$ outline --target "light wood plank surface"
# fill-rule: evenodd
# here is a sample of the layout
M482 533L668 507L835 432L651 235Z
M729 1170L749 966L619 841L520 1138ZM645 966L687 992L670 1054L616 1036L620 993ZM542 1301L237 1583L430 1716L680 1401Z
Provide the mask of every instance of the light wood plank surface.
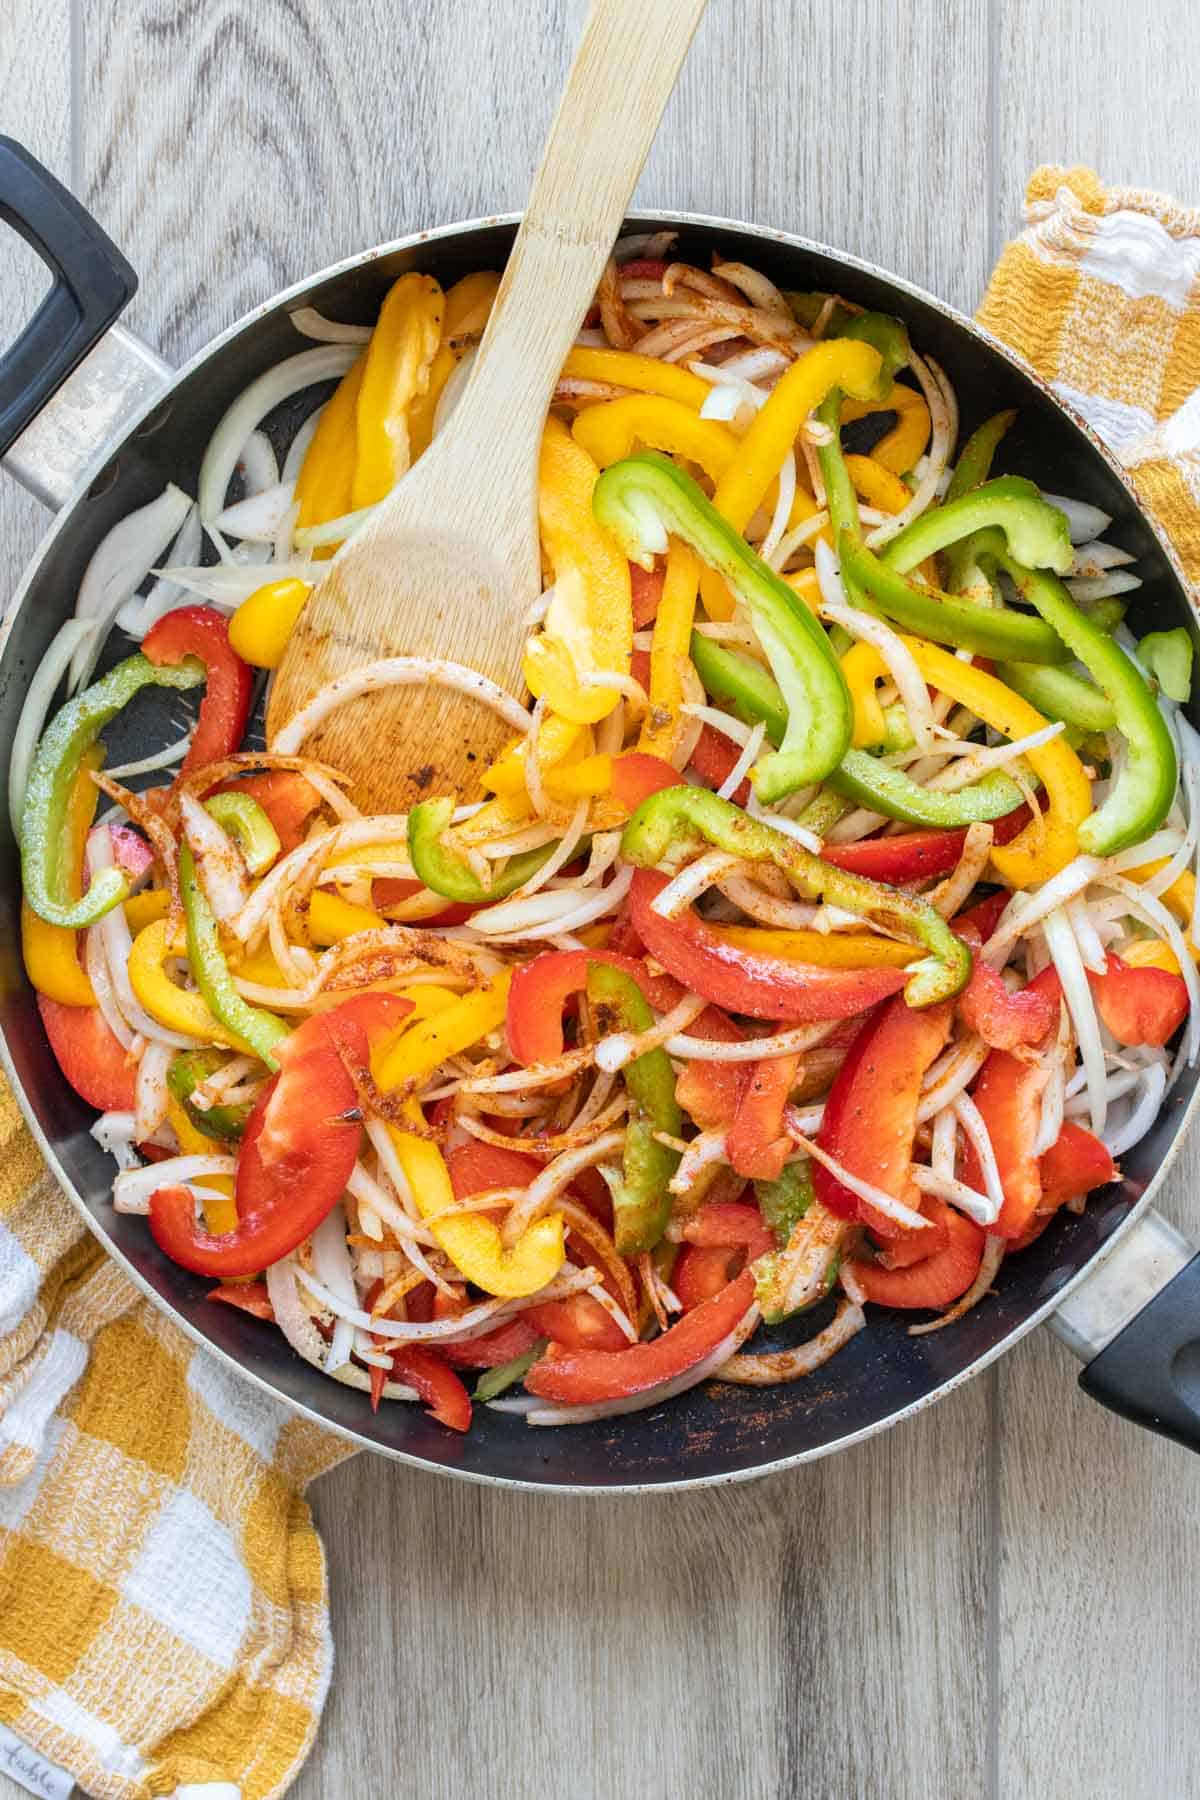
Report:
M1200 1746L1191 1716L1200 1640L1187 1572L1197 1521L1194 1462L1080 1400L1065 1356L1042 1336L913 1424L848 1454L751 1487L644 1501L585 1502L488 1492L357 1457L314 1490L331 1566L339 1665L320 1741L294 1792L306 1800L382 1790L461 1800L669 1795L1069 1799L1200 1792ZM169 357L181 359L254 302L335 257L417 227L519 205L584 8L581 0L263 0L251 9L230 0L77 0L72 33L65 1L1 0L0 122L71 179L144 276L130 321ZM1058 0L1051 15L1031 0L810 0L713 0L639 191L643 199L795 229L877 260L969 309L1018 210L1027 169L1040 160L1092 160L1103 174L1200 197L1200 155L1192 126L1198 29L1190 0ZM9 579L35 541L33 506L0 490L0 537ZM1166 1207L1200 1229L1196 1152L1171 1184Z

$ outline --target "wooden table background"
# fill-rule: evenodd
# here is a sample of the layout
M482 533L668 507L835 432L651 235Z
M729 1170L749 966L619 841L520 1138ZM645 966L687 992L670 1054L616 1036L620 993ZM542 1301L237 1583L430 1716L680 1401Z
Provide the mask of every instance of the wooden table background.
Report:
M1082 1400L1066 1353L1043 1333L917 1421L844 1455L759 1484L674 1497L587 1501L492 1492L360 1456L325 1480L313 1497L330 1555L338 1665L322 1735L293 1793L305 1800L381 1792L471 1800L652 1796L1056 1800L1182 1799L1200 1792L1200 1622L1191 1570L1200 1514L1194 1461ZM338 257L413 229L520 205L585 6L577 0L0 0L0 128L22 139L83 197L142 274L128 321L169 358L180 361L258 300ZM1088 162L1104 176L1200 198L1200 140L1195 125L1200 19L1188 0L712 0L640 190L643 200L778 225L859 252L971 310L1004 237L1017 226L1025 174L1039 161ZM3 588L10 590L44 523L32 502L5 483L0 499ZM5 248L0 344L38 291L32 264ZM1166 1211L1200 1229L1198 1143L1163 1196Z

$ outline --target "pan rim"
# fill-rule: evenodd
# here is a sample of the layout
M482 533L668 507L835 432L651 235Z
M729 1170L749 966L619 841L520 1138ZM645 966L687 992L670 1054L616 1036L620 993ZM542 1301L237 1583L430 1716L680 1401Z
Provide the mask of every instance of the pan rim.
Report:
M430 1474L513 1490L576 1497L644 1495L732 1485L778 1475L860 1443L910 1419L973 1379L1053 1314L1072 1291L1097 1271L1150 1206L1172 1169L1200 1106L1200 1083L1183 1109L1167 1152L1140 1196L1098 1249L1045 1300L995 1344L925 1394L870 1424L792 1455L717 1474L615 1484L545 1482L450 1466L368 1438L286 1393L208 1337L138 1272L82 1197L41 1128L13 1062L6 1028L0 1026L0 1065L50 1173L94 1237L144 1296L194 1342L285 1408L353 1446ZM1197 625L1200 612L1172 543L1139 498L1123 466L1084 417L1014 351L976 321L922 287L856 255L795 233L713 215L660 208L635 208L626 215L626 227L683 228L711 234L740 233L791 251L820 256L887 284L894 291L932 309L1005 361L1079 431L1124 489L1131 511L1153 536ZM290 285L245 312L189 358L126 422L121 436L98 450L49 524L21 577L0 636L0 661L6 655L9 636L44 562L98 473L179 386L242 335L327 282L398 253L519 223L520 212L502 212L421 230L350 255Z

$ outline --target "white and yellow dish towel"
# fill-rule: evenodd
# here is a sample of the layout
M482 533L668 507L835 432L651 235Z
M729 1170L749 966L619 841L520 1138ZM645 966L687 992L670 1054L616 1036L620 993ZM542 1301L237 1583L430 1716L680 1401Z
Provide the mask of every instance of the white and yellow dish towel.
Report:
M186 1800L265 1800L286 1790L312 1742L329 1679L332 1659L323 1555L302 1490L347 1451L240 1380L163 1318L102 1254L47 1176L7 1094L0 1094L0 1767L52 1800L69 1792L72 1775L89 1795L115 1800L174 1795ZM1200 214L1142 190L1106 190L1088 170L1040 169L1029 184L1026 231L1004 252L979 316L1089 421L1127 465L1145 502L1171 536L1191 581L1200 582Z

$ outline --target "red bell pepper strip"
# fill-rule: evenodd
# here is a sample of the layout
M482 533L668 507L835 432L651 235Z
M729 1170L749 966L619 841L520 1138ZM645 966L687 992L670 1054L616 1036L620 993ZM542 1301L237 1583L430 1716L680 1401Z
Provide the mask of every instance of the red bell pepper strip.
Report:
M181 767L182 775L229 755L238 748L244 735L251 699L253 679L252 668L236 655L229 642L228 621L221 613L205 605L178 608L160 618L143 639L142 652L156 666L180 664L188 655L198 658L206 667L206 688L192 742Z
M129 825L113 824L108 827L114 860L130 879L131 883L138 881L155 859L155 850L140 833Z
M1052 1148L1042 1154L1039 1162L1042 1185L1042 1208L1053 1210L1069 1200L1083 1197L1098 1187L1104 1186L1115 1180L1117 1172L1112 1156L1101 1140L1081 1126L1066 1120Z
M728 944L690 908L669 921L652 911L651 902L667 884L667 878L653 869L637 869L629 894L630 915L648 953L690 991L728 1010L776 1022L801 1023L846 1017L866 1010L905 985L906 971L891 968L837 969L785 961Z
M1012 1243L1012 1251L1024 1249L1038 1238L1064 1203L1083 1197L1117 1178L1117 1169L1105 1145L1088 1130L1070 1121L1065 1121L1055 1144L1039 1158L1041 1196L1037 1209L1024 1233Z
M636 980L649 1002L660 1010L669 1010L682 996L675 982L651 975L643 962L605 950L546 951L514 972L507 1002L506 1026L509 1048L515 1060L527 1067L562 1056L564 1045L562 1026L563 1009L569 999L585 989L588 969L593 963L606 963L623 969Z
M776 1249L775 1237L765 1225L758 1207L746 1202L707 1202L684 1224L684 1242L670 1282L686 1313L713 1297L740 1274L745 1265Z
M269 770L241 779L224 781L211 791L215 794L230 792L244 794L257 801L266 813L280 841L282 854L287 854L303 841L307 821L322 803L321 795L300 772L288 770Z
M547 1301L525 1309L523 1314L538 1336L548 1338L555 1344L572 1351L619 1351L629 1343L616 1321L592 1295L578 1292L561 1300Z
M402 1346L391 1353L393 1378L414 1388L428 1408L433 1419L453 1430L464 1433L469 1430L472 1414L472 1402L460 1378L436 1352L422 1345L412 1344Z
M1147 1045L1157 1047L1165 1045L1187 1016L1189 1005L1186 984L1178 974L1150 966L1130 966L1110 952L1105 973L1101 976L1089 971L1089 984L1101 1019L1116 1039L1125 1046Z
M649 753L633 751L617 757L613 763L612 788L615 798L631 814L647 798L655 793L680 784L679 772L663 759Z
M277 1046L280 1073L265 1087L248 1120L239 1156L235 1192L239 1223L231 1233L211 1234L199 1227L192 1196L185 1187L164 1187L150 1196L150 1229L159 1247L174 1260L194 1272L219 1278L257 1273L287 1255L317 1227L340 1198L357 1158L362 1128L355 1087L344 1060L366 1064L370 1032L397 1024L411 1009L411 1003L393 995L363 993L330 1012L313 1016Z
M1040 1205L1042 1193L1039 1165L1035 1149L1041 1114L1040 1098L1048 1076L1040 1065L1004 1051L992 1051L975 1082L973 1097L990 1135L1004 1196L1002 1211L992 1230L1010 1240L1020 1239L1028 1229ZM968 1178L973 1167L968 1158Z
M959 936L966 936L973 931L982 943L986 943L995 931L1001 917L1012 897L1009 891L1000 889L968 909L956 915L952 921L952 928Z
M766 1057L754 1065L748 1082L740 1098L734 1122L727 1136L727 1155L730 1166L749 1180L776 1181L793 1146L783 1124L784 1109L799 1073L802 1057L796 1054L782 1057Z
M881 1264L857 1259L848 1265L868 1301L899 1309L943 1309L967 1291L980 1269L986 1234L981 1226L936 1198L926 1197L925 1212L946 1234L944 1246L932 1255L901 1268L885 1268Z
M713 1299L706 1301L654 1340L613 1351L588 1350L572 1351L551 1343L545 1355L530 1369L525 1379L526 1389L537 1397L565 1404L596 1404L636 1394L678 1377L708 1357L736 1328L754 1301L754 1276L748 1268Z
M966 840L966 828L947 830L921 830L888 837L866 839L852 844L825 843L821 851L822 859L836 866L869 878L896 884L920 880L947 873L959 863ZM994 822L994 843L1002 845L1011 841L1029 820L1028 808L1022 807Z
M487 1368L500 1367L531 1349L540 1337L522 1314L491 1332L461 1343L439 1341L438 1354L453 1368Z
M702 1131L726 1130L733 1124L741 1097L749 1081L753 1064L713 1061L694 1057L686 1063L676 1082L676 1101ZM746 1035L737 1024L718 1008L709 1006L689 1028L689 1035L721 1042L742 1042Z
M976 954L970 979L957 1004L964 1024L992 1048L1007 1051L1040 1042L1053 1026L1058 1015L1058 1000L1041 988L1032 985L1010 992L999 973ZM961 927L956 926L959 935L965 935Z
M692 752L690 768L699 778L702 784L714 790L718 789L731 773L740 754L739 747L705 722ZM750 785L748 779L743 781L731 797L737 805L746 805L750 796Z
M134 1111L136 1071L119 1040L109 1028L98 1006L70 1007L38 993L37 1004L53 1054L68 1082L87 1103L101 1111Z
M633 627L635 631L640 631L653 623L660 605L664 581L664 569L658 568L648 572L638 564L630 563L629 568L631 591Z
M946 1043L953 1011L948 1001L922 1010L909 1009L901 997L888 1002L865 1024L849 1050L830 1091L816 1143L849 1172L916 1210L918 1197L910 1174L922 1078ZM894 1240L907 1240L919 1257L932 1243L931 1228L905 1227L851 1192L828 1169L814 1161L812 1172L815 1194L830 1212L865 1224L892 1247Z
M667 266L666 262L660 259L633 259L618 266L621 279L638 279L661 280Z
M222 1283L207 1294L208 1300L221 1302L265 1321L273 1321L275 1316L269 1293L265 1282Z
M447 1166L456 1200L464 1200L492 1189L527 1187L540 1172L543 1164L533 1157L519 1151L473 1139L469 1139L448 1152Z

